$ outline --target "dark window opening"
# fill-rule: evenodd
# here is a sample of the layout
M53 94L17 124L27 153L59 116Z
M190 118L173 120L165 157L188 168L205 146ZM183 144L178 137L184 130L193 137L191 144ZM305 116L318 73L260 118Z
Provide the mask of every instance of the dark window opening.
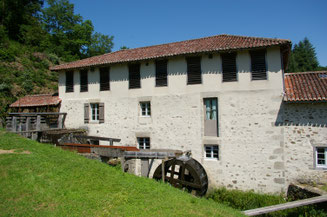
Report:
M66 72L66 92L74 92L74 73L73 71L70 71Z
M140 64L133 64L129 65L129 89L133 89L142 87L141 86L140 81Z
M202 83L201 70L201 57L190 57L188 58L187 59L187 84L200 84Z
M162 60L160 61L156 61L156 86L159 87L163 86L167 86L167 60Z
M80 92L87 92L88 90L88 71L86 70L81 70L80 73Z
M226 54L222 54L222 60L223 78L223 82L226 82L237 81L237 75L236 58L236 53L230 53Z
M267 78L266 63L265 54L266 56L266 51L264 50L261 50L257 51L252 51L250 52L251 58L251 66L252 76L252 80L266 80Z
M103 67L101 68L100 69L100 91L106 91L110 90L110 68L108 67Z

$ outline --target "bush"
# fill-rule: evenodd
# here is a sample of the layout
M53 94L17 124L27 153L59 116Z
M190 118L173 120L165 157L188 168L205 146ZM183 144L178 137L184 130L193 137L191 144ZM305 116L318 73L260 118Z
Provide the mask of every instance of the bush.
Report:
M243 211L257 208L279 204L284 203L289 201L281 195L260 194L252 191L228 190L225 188L219 188L210 193L207 198L215 201ZM284 216L313 216L320 217L327 216L327 211L324 204L320 204L316 205L312 205L306 206L290 209L274 212L267 214L262 216L277 216L275 217Z

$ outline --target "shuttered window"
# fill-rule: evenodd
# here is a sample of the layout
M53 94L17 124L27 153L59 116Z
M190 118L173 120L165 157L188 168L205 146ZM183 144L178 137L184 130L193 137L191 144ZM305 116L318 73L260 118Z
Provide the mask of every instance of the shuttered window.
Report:
M88 104L90 103L85 103L84 106L84 123L86 124L90 122L90 120L93 122L104 123L104 118L105 116L104 111L105 113L104 107L104 103L94 103Z
M161 61L156 61L156 86L159 87L163 86L167 86L167 60L159 60Z
M103 67L101 68L100 69L100 91L106 91L110 90L110 68L108 67Z
M142 87L141 86L140 83L140 64L133 64L129 65L129 89L133 89Z
M237 75L236 58L236 53L230 53L226 54L222 54L222 60L223 78L223 82L226 82L237 81Z
M80 73L80 92L87 92L88 90L88 71L86 70L81 70Z
M66 72L66 92L74 92L74 73L73 71L70 71Z
M190 57L188 58L187 59L187 84L200 84L202 83L201 70L201 57Z
M265 54L266 56L266 51L264 50L261 50L257 51L252 51L250 52L251 58L251 66L252 76L252 80L266 80L267 78L266 63Z

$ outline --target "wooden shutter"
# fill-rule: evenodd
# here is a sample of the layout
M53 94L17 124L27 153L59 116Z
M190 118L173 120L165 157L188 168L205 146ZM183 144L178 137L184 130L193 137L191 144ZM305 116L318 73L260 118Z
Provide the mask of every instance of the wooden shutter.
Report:
M167 86L167 60L159 60L161 61L156 61L156 86L159 87L163 86Z
M80 73L80 92L87 92L88 90L88 71L86 70L81 70Z
M266 62L265 58L266 52L265 50L260 50L256 51L252 51L250 52L251 58L251 66L252 76L252 80L266 80L267 78L266 66Z
M222 54L222 60L223 78L223 82L226 82L237 81L237 75L236 58L236 53L225 53L227 54Z
M104 123L104 103L99 103L99 123Z
M108 67L103 67L101 68L100 69L100 91L106 91L110 90L110 68Z
M188 80L187 84L200 84L202 83L201 72L201 57L189 57L191 58L187 58L187 74Z
M66 72L66 92L74 92L74 73L73 71L70 71Z
M141 87L140 82L140 64L133 64L129 65L129 88L132 89L139 88Z
M89 103L85 103L84 106L84 123L89 123Z

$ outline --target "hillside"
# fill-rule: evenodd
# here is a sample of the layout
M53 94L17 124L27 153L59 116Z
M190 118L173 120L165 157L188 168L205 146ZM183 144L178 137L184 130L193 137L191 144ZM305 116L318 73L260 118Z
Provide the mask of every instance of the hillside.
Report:
M0 212L0 216L109 216L242 216L239 212L210 200L198 198L162 183L121 172L120 169L111 167L98 161L90 160L71 152L65 151L47 144L43 144L23 138L13 134L0 130ZM13 153L4 153L14 149Z
M0 118L3 118L6 114L9 105L18 99L19 97L30 94L54 93L57 91L58 79L57 73L49 71L49 66L59 63L59 59L56 55L39 52L36 51L27 46L14 41L8 41L7 43L3 44L0 50L0 102Z

